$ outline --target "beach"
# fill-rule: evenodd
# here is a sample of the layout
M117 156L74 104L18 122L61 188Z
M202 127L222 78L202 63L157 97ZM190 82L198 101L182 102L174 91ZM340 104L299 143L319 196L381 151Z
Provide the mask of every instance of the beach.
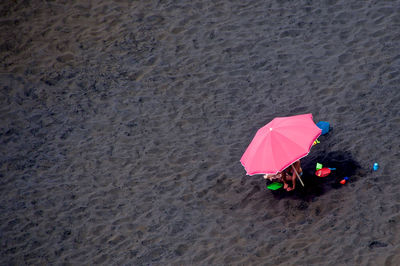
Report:
M7 0L0 3L0 210L0 265L357 265L400 265L400 178L398 169L400 156L400 1L353 0L197 1L148 0L37 1ZM324 121L330 122L330 130L302 161L305 187L298 185L294 192L270 191L261 175L248 176L239 160L257 131L274 118L311 113L315 122ZM323 179L314 176L316 162L338 169ZM345 185L338 183L345 176L350 178ZM375 162L380 163L377 172L371 169Z

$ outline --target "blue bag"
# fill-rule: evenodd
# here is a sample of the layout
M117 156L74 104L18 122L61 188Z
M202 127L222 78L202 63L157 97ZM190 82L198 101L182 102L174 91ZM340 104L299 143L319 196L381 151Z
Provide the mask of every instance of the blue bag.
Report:
M321 121L316 124L322 131L322 134L320 135L324 135L328 133L329 131L330 126L329 122Z

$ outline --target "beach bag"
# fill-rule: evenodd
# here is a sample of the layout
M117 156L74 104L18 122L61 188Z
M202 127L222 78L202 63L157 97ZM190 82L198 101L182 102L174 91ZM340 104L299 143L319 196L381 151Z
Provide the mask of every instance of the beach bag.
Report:
M329 131L330 126L329 122L323 121L321 121L316 124L322 131L321 135L324 135L328 133Z

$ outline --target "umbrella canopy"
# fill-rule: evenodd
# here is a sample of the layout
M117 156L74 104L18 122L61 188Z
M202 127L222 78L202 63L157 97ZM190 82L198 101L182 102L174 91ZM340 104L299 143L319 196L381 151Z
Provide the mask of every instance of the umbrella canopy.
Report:
M313 143L321 134L321 129L317 127L312 118L312 114L306 114L297 116L283 117L278 117L274 119L269 123L258 130L255 136L243 155L240 161L244 167L248 175L263 174L275 174L282 171L296 161L308 155Z

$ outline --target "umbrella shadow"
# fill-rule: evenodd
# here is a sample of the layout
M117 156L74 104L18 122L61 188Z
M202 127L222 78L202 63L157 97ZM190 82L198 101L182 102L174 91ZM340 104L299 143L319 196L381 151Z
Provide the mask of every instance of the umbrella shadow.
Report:
M275 191L271 191L275 198L279 199L284 198L293 198L305 201L310 201L317 197L322 195L333 189L339 189L344 186L340 182L346 176L349 178L345 185L354 182L364 174L360 165L357 161L354 160L350 152L346 151L334 151L327 153L320 151L309 155L302 160L303 176L301 177L304 183L304 188L297 179L296 183L296 188L294 191L288 192L283 189L280 189ZM325 167L332 168L336 168L336 170L332 170L331 174L325 177L319 177L315 175L316 169L316 163L321 163ZM268 180L267 185L270 183Z

